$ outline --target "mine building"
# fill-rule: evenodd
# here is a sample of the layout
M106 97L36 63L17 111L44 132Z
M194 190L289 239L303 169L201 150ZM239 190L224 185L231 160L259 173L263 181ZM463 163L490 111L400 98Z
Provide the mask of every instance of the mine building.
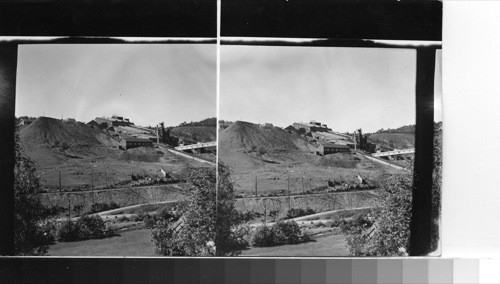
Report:
M121 116L115 115L114 114L111 118L107 117L97 117L93 120L98 124L107 127L126 126L130 126L135 124L131 122L130 121L130 120Z
M317 155L322 155L322 156L330 154L339 153L348 153L350 152L350 148L346 145L327 143L321 143L318 148L316 152Z
M328 126L319 122L313 121L308 122L310 123L292 123L294 124L292 126L296 129L300 131L304 131L305 133L314 132L330 132L333 130L330 128L328 128Z
M124 150L137 147L148 147L153 146L153 142L151 140L147 139L138 138L132 137L122 137L122 138L119 144L119 148Z

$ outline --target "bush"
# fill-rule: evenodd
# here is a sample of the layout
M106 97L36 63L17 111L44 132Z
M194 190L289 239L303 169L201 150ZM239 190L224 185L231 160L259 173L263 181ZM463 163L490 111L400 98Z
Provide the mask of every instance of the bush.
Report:
M301 208L293 208L289 210L288 209L286 219L291 219L303 216L315 214L316 213L313 209L309 208L308 208L305 210Z
M74 221L68 220L63 223L60 228L58 232L59 237L59 241L66 242L76 241L79 240L80 235L80 231L78 227Z
M119 205L113 202L109 202L111 203L95 203L93 204L88 212L89 214L101 212L110 210L114 209L119 208Z
M257 247L265 247L281 245L290 244L296 244L305 241L309 240L309 237L303 236L300 228L296 222L292 221L293 222L279 222L271 226L264 226L257 228L257 229L253 237L253 245Z
M103 238L111 234L112 232L107 230L104 222L100 216L96 215L84 215L75 222L69 220L63 223L59 230L59 240L64 242Z
M258 228L254 234L253 239L253 245L259 247L265 247L274 246L274 233L271 227L265 226L263 226Z
M279 245L284 244L295 244L300 242L301 238L301 230L296 222L292 221L293 222L280 222L276 223L273 227L274 235L274 240L275 244Z
M61 149L64 150L68 150L70 147L68 143L66 142L62 142L60 145Z

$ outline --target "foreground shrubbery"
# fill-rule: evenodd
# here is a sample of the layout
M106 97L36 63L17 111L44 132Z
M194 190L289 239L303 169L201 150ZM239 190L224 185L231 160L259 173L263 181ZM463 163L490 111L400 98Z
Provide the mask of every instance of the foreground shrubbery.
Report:
M253 245L257 247L265 247L282 245L289 244L296 244L302 242L308 241L309 239L308 235L302 235L301 229L295 221L290 222L279 222L271 226L264 226L257 228L257 229L253 237Z
M106 237L111 235L114 233L112 231L107 229L105 224L103 220L100 216L96 215L85 215L80 217L76 222L69 220L62 224L59 230L59 241L65 242L76 241L91 239L98 239Z
M119 208L119 205L113 202L109 202L111 203L95 203L93 204L88 212L89 214L101 212L110 210L114 209Z
M291 219L303 216L311 215L316 213L313 209L309 208L305 209L305 210L302 208L293 208L289 210L288 209L286 219Z
M53 231L53 223L48 220L53 212L48 209L42 204L39 192L43 189L40 185L40 180L35 163L28 157L22 154L19 144L19 136L16 129L15 138L15 150L14 155L15 159L14 176L14 237L14 246L13 251L15 255L42 255L46 253L50 244L54 242Z
M189 185L189 203L179 207L179 214L183 216L176 220L168 220L169 216L163 220L157 221L152 229L152 238L158 254L173 256L177 255L190 256L229 256L239 254L247 244L241 235L244 231L235 230L240 221L235 216L233 183L229 175L229 169L219 162L218 176L214 168L203 168L189 171L185 178Z

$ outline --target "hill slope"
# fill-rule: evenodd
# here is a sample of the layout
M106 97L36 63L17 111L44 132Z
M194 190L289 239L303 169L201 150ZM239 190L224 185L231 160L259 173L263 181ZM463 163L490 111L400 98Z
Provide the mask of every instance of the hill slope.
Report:
M252 123L240 121L236 121L232 125L220 132L219 141L219 146L221 150L226 149L264 149L271 152L306 151L312 150L314 146L310 144L302 137L294 132L291 132L278 127L262 127Z
M216 141L216 126L182 126L180 127L176 127L171 130L171 134L177 138L184 139L196 142L207 142Z
M34 122L20 130L20 137L22 144L29 147L32 146L39 146L43 145L50 146L58 145L64 142L67 145L71 147L78 146L97 146L102 145L113 146L116 141L103 131L78 122L73 124L61 122L59 119L44 117L40 117L34 121Z
M396 133L377 133L371 135L368 137L369 141L376 144L381 147L385 148L396 149L403 149L414 148L415 142L415 138L414 134Z

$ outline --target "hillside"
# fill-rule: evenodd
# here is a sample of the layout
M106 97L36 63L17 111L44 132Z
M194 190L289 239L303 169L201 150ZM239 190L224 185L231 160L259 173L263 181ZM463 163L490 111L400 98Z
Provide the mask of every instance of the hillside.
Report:
M246 149L251 151L255 150L259 150L267 152L279 152L302 151L311 151L316 148L299 135L294 132L288 131L278 127L262 127L256 124L240 121L236 121L232 125L220 132L219 141L219 146L221 150L226 149Z
M216 141L216 126L182 126L180 127L176 127L171 130L171 134L176 137L180 139L187 140L195 142L207 142Z
M20 130L20 138L23 145L29 147L46 145L44 146L58 146L64 144L69 147L82 146L97 146L101 145L112 146L117 142L107 133L99 129L93 128L85 124L79 122L75 123L67 123L60 121L62 120L46 117L39 117L34 122Z
M403 149L414 148L415 142L415 138L414 134L394 133L378 133L372 134L368 137L369 142L377 144L377 146L384 148L395 149Z

